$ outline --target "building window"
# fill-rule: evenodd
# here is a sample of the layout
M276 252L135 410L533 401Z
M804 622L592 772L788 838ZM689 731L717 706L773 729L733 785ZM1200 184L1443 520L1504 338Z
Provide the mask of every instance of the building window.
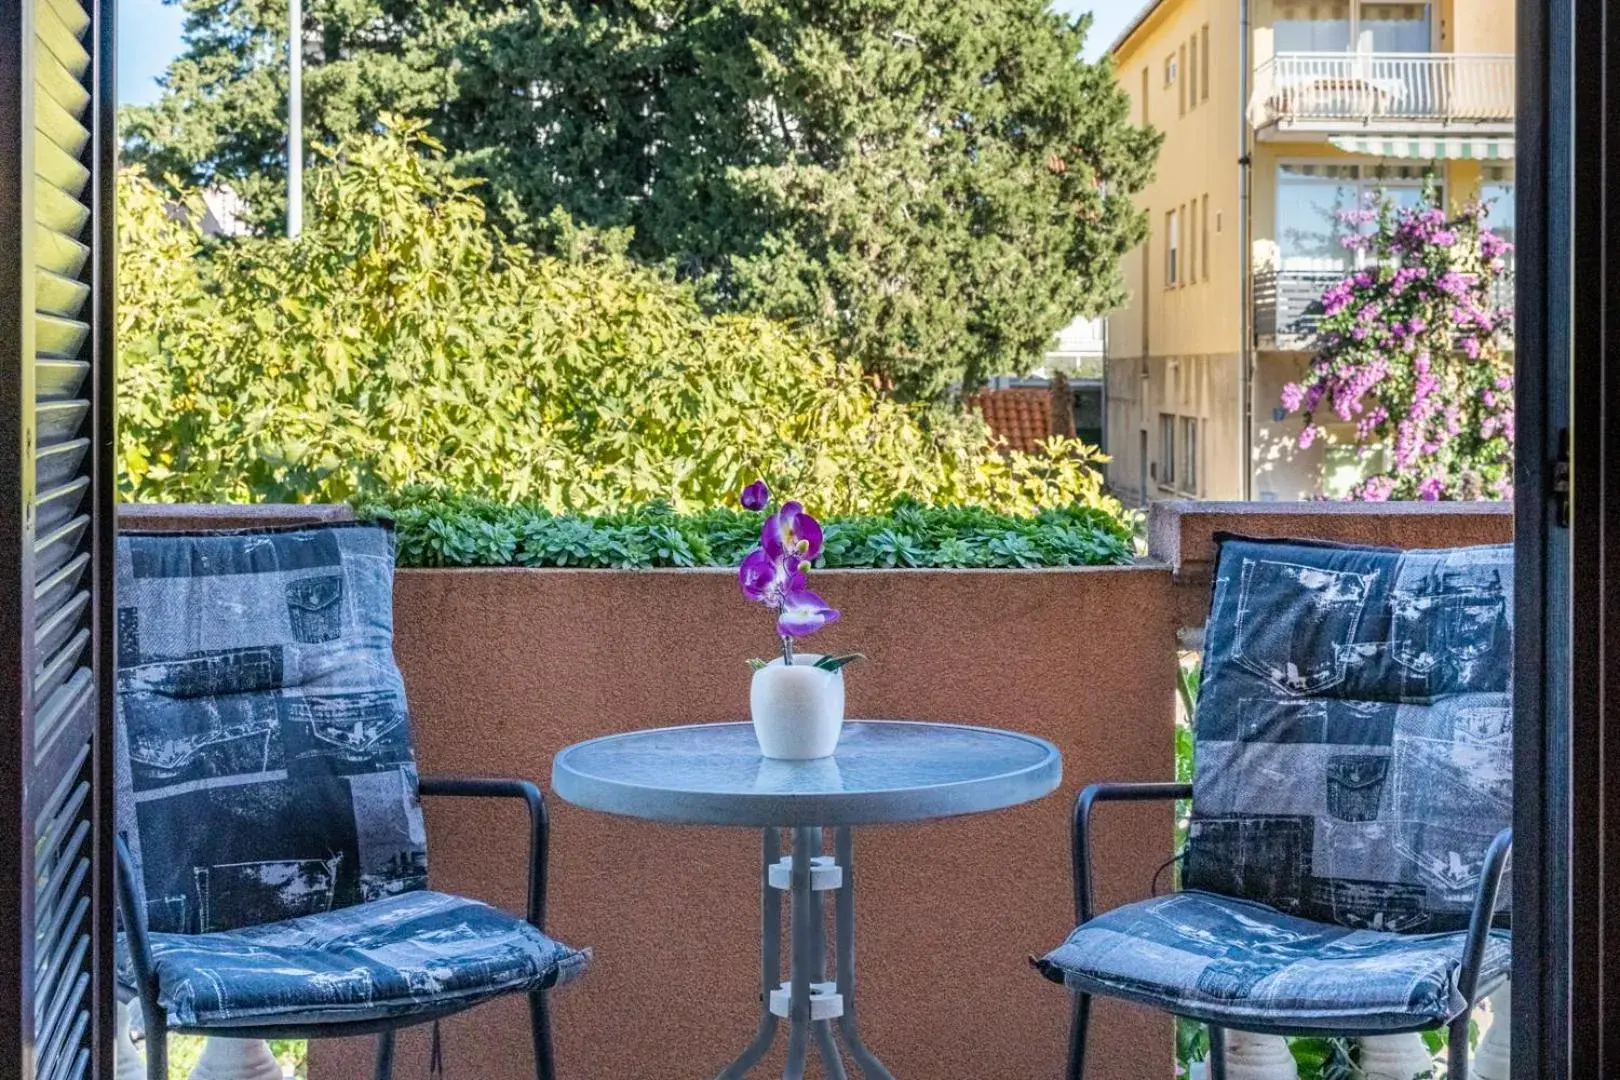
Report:
M1177 84L1179 69L1176 55L1172 54L1165 59L1164 70L1164 86L1168 88Z
M1200 87L1200 100L1207 102L1209 95L1211 59L1209 40L1209 25L1205 24L1201 29L1200 37L1204 62L1201 72Z
M1188 70L1187 96L1189 103L1189 108L1194 108L1198 103L1199 69L1199 57L1198 40L1195 34L1190 40L1187 48L1188 58Z
M1279 164L1276 191L1276 239L1281 270L1335 272L1354 268L1359 254L1343 246L1350 227L1340 220L1340 213L1364 205L1368 198L1383 193L1400 209L1421 204L1427 186L1433 182L1434 166L1427 164L1351 165L1321 164Z
M1507 166L1486 166L1483 174L1480 198L1486 209L1485 225L1487 229L1509 243L1515 243L1515 186L1513 169Z
M1199 238L1198 221L1198 203L1196 197L1188 206L1188 214L1187 239L1188 250L1186 262L1186 275L1188 283L1195 283L1198 279Z
M1197 496L1199 488L1199 440L1198 435L1199 421L1195 418L1181 418L1181 461L1177 472L1178 488L1188 494Z
M1429 52L1434 48L1431 5L1426 2L1406 2L1402 3L1363 3L1360 10L1359 23L1359 47L1362 52L1411 54Z
M1200 278L1209 281L1209 260L1210 240L1209 223L1210 219L1209 204L1209 197L1206 193L1202 198L1202 207L1200 219L1202 234L1200 249L1201 264L1200 269Z
M1166 252L1165 281L1166 287L1175 287L1180 281L1179 249L1180 245L1180 216L1177 210L1171 210L1166 215Z
M1273 25L1274 52L1279 53L1320 52L1347 52L1351 46L1351 0L1281 0L1276 4Z
M1183 83L1180 87L1179 94L1181 114L1185 114L1188 107L1190 83ZM1186 56L1187 50L1184 44L1179 51L1179 69L1186 69Z
M1159 435L1158 482L1161 487L1174 489L1176 480L1176 417L1168 414L1159 414Z

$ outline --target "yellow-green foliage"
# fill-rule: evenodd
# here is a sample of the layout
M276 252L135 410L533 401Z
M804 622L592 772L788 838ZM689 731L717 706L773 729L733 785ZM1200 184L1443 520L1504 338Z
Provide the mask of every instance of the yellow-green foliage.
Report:
M202 219L195 192L168 192L135 171L121 180L120 450L125 498L153 501L330 501L381 496L414 483L501 499L524 499L555 511L610 512L660 500L683 512L722 504L756 474L826 514L881 511L902 495L927 503L979 505L1017 514L1072 502L1116 508L1100 491L1095 452L1074 441L1053 441L1040 455L1000 454L980 423L895 402L790 326L759 317L705 315L687 286L602 249L565 260L539 257L492 231L470 183L446 175L435 147L415 126L397 125L383 134L351 139L312 177L303 238L204 239L192 223Z

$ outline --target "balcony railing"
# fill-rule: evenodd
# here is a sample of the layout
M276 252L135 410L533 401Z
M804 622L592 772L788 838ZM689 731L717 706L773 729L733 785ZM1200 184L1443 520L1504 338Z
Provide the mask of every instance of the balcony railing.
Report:
M1254 281L1255 335L1264 342L1290 340L1301 342L1313 337L1325 313L1321 302L1323 293L1346 276L1346 271L1305 271L1268 269L1257 273Z
M1267 347L1286 349L1307 348L1315 336L1325 313L1322 303L1323 293L1346 276L1349 271L1339 270L1322 271L1265 269L1256 272L1253 287L1255 337ZM1502 275L1493 283L1492 302L1498 309L1514 307L1514 276L1509 272Z
M1380 122L1451 124L1511 124L1515 115L1515 64L1513 55L1483 54L1405 54L1350 52L1284 53L1267 60L1256 71L1250 118L1257 129L1273 125L1373 124Z

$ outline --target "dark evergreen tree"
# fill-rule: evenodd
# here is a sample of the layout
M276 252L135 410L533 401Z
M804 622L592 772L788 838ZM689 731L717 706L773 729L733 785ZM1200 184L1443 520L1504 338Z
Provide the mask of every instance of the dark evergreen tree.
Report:
M309 138L326 141L373 125L382 110L427 117L460 171L483 178L493 215L514 235L543 247L564 248L595 232L615 231L632 254L700 282L711 305L764 311L801 322L901 395L924 398L995 373L1028 369L1072 317L1102 312L1123 298L1117 258L1143 237L1146 223L1131 201L1150 178L1159 136L1135 125L1108 62L1087 63L1080 54L1090 19L1069 20L1047 10L1046 0L305 0L306 105ZM131 156L195 182L228 182L246 197L264 228L280 222L285 130L285 0L188 0L188 51L170 70L163 99L127 117Z

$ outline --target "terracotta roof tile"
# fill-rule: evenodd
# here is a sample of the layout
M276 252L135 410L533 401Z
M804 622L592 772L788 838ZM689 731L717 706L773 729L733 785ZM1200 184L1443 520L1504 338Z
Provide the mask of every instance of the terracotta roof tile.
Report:
M1072 407L1067 404L1066 387L1055 386L1050 389L1038 388L1023 388L980 391L968 397L969 405L981 412L992 431L1006 440L1008 450L1031 451L1041 442L1056 434L1072 434ZM1063 418L1069 418L1069 424L1061 424ZM1054 425L1054 416L1061 421Z

